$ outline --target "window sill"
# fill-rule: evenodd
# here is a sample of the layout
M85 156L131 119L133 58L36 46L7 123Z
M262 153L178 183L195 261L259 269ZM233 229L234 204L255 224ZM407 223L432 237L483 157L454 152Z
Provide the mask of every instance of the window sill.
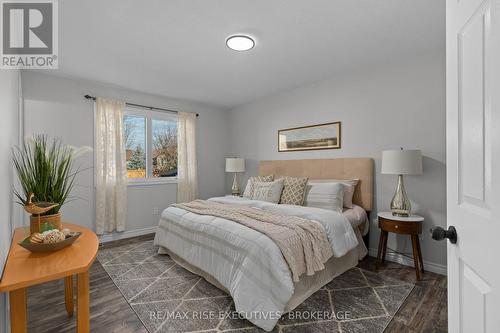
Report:
M156 179L136 180L129 180L128 182L128 187L143 186L165 185L167 184L177 184L178 182L177 178L173 179Z

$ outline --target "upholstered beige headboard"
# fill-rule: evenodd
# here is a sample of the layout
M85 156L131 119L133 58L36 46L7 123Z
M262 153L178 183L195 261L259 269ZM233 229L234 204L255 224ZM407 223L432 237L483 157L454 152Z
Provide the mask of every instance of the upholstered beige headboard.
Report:
M259 175L266 175L273 174L277 176L286 176L307 177L310 179L353 179L358 178L360 181L357 186L353 198L353 203L362 207L367 211L372 211L373 191L373 171L374 166L372 158L339 158L335 159L311 159L289 160L280 160L260 161L259 170Z

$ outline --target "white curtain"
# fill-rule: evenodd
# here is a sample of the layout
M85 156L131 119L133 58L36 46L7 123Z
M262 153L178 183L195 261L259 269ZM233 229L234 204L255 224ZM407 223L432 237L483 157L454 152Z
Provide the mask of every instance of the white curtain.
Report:
M96 232L101 235L105 232L120 231L125 231L127 215L127 185L126 162L126 155L123 131L123 110L125 106L125 102L104 99L97 97L96 102L95 150L96 197Z
M198 194L197 173L196 144L196 114L189 112L178 112L178 179L177 202L179 203L192 201L197 198Z

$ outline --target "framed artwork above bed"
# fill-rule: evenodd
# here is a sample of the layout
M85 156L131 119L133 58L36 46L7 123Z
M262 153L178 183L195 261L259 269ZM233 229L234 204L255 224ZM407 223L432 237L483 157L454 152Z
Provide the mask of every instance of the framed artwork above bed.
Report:
M278 152L302 151L306 150L337 149L341 148L341 122L335 122L306 126L286 129L278 130Z

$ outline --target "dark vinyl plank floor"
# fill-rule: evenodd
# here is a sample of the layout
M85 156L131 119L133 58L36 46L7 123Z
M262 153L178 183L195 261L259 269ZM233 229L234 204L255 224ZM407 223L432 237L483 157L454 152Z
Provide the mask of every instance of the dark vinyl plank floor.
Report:
M426 271L423 276L421 281L416 281L414 268L390 262L387 262L378 269L388 276L415 284L414 288L401 307L396 315L388 326L385 332L447 332L447 280L446 276L441 275ZM359 263L359 267L369 270L375 271L375 263L376 259L372 257L368 257Z
M126 333L131 332L148 333L144 326L102 266L96 259L90 270L90 326L91 332L99 332L110 333L115 332ZM28 332L76 332L76 301L75 304L75 316L67 317L64 300L64 280L59 280L28 288ZM154 235L149 235L106 243L100 248L106 248L152 239ZM76 296L76 279L74 279L75 292Z
M434 273L426 272L423 276L423 280L416 283L414 288L386 330L386 332L447 332L447 282L446 277ZM97 259L90 270L90 320L91 332L106 333L118 332L122 333L133 332L148 333L143 325ZM67 317L64 302L64 283L62 279L33 287L28 289L28 332L74 332L76 327L76 304L74 317ZM389 276L415 284L415 273L413 268L388 262L379 269ZM130 239L111 242L104 244L101 248L107 248L152 239L154 235L147 235ZM375 258L368 257L359 263L359 267L369 270L375 271Z

